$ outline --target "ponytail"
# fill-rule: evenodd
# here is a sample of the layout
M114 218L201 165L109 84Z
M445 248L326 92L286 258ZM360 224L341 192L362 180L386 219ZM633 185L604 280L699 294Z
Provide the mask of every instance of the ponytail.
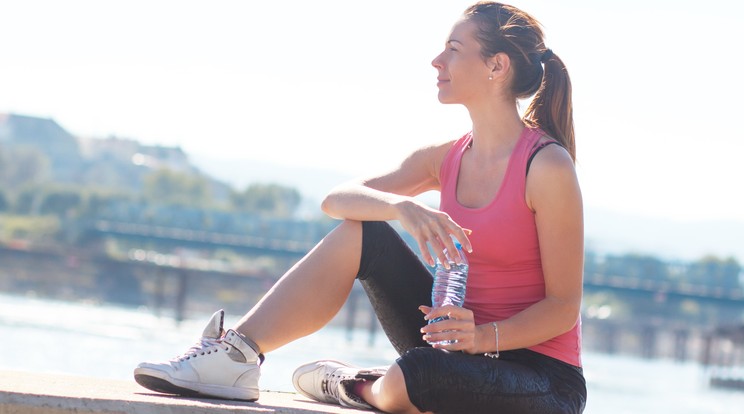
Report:
M569 153L575 163L576 155L576 149L574 131L571 82L566 68L562 60L549 49L544 53L548 55L544 63L544 72L541 84L526 111L523 118L528 125L540 128L563 145Z

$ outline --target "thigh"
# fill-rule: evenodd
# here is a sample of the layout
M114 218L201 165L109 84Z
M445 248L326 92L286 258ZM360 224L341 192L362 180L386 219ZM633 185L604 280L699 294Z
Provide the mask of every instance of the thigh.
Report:
M583 411L586 395L583 377L577 369L559 361L556 368L551 361L542 361L543 356L534 356L532 351L523 350L502 352L499 360L480 355L472 355L429 348L416 348L404 354L397 362L403 373L410 400L420 410L441 413L508 413L512 414L529 413L579 413Z
M357 277L367 294L386 335L399 354L416 347L429 346L422 338L420 328L425 325L424 316L417 308L421 305L430 306L433 279L429 270L392 227L387 222L363 222L362 251L359 273Z

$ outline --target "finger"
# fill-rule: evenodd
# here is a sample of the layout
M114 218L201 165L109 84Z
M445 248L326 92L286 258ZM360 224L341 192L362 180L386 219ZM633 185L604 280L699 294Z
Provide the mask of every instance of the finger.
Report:
M438 331L436 332L430 332L422 334L422 339L427 342L431 343L433 347L437 347L445 349L449 349L454 344L442 343L440 342L447 342L456 340L455 339L452 331Z
M472 253L472 245L470 241L468 235L472 234L472 230L468 229L464 229L460 228L459 230L459 234L455 236L462 246L464 250L468 252L468 253Z
M417 239L418 246L422 256L422 259L430 266L435 266L435 262L429 251L428 246L427 247L425 240L423 243L421 240Z
M472 230L462 228L453 221L451 221L450 227L450 231L452 238L456 239L461 245L463 250L472 253L472 245L468 237L469 234L472 234ZM458 263L461 261L454 260ZM456 257L452 257L453 259L457 259ZM454 247L454 240L452 243Z
M446 269L450 269L449 261L447 257L444 252L444 250L446 247L445 243L438 237L434 237L430 242L432 249L435 253L440 262L444 267ZM447 250L450 251L452 250Z
M473 311L465 307L450 304L439 307L444 311L452 315L458 319L473 319L474 316Z
M428 321L436 319L440 317L444 317L448 316L449 312L445 308L441 307L429 307L428 311L424 317L424 319Z

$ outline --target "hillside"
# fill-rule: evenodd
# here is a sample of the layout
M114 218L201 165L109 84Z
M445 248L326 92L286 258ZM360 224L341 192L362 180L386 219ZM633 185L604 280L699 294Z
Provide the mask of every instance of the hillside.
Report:
M169 147L143 144L133 139L110 136L103 138L79 137L66 130L53 119L14 114L0 114L0 181L6 190L15 191L25 186L45 183L68 184L137 192L142 191L143 179L148 173L163 168L180 173L192 175L203 175L210 183L212 196L225 199L229 192L226 184L205 175L191 163L187 154L179 147Z

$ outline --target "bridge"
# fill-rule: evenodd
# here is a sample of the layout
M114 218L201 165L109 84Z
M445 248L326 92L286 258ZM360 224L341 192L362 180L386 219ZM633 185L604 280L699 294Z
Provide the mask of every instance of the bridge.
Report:
M131 223L103 220L99 220L92 223L83 230L81 237L82 243L94 241L103 237L111 237L149 244L154 243L167 246L176 246L207 250L214 250L220 248L229 248L241 253L254 254L265 254L286 257L293 257L302 256L314 246L314 242L286 240L258 236L169 227L137 223Z
M0 259L9 275L3 286L3 269L0 269L0 286L10 289L29 289L53 295L63 286L68 295L86 293L92 298L124 302L130 305L152 307L156 312L172 310L177 320L189 312L208 310L218 306L237 312L243 312L259 299L282 273L313 247L315 240L302 242L265 237L105 221L98 221L82 231L79 245L73 253L57 252L14 251L0 247ZM744 293L741 288L727 288L607 274L587 273L584 278L585 303L584 332L586 348L607 352L629 352L649 357L665 354L682 360L692 355L700 355L707 333L716 326L742 320L744 309ZM247 258L269 258L272 266L239 268L190 262L167 252L170 247L184 247L199 251L230 249ZM371 335L378 329L363 292L358 289L353 291L344 311L347 326L369 326ZM98 248L106 238L126 241L129 246L144 246L131 250L127 258L111 258ZM599 307L606 312L588 308L597 297L607 297L615 301ZM36 267L39 276L27 276L35 280L18 279L17 274L31 274ZM148 251L150 245L160 246Z
M670 299L690 299L713 303L744 306L744 291L741 287L732 289L719 286L713 286L685 283L672 283L668 281L646 279L616 275L584 274L584 290L606 290L638 295L646 295L650 294L655 296L662 295Z
M105 237L111 237L144 243L155 243L166 246L190 247L195 249L212 250L223 248L232 249L242 254L274 256L290 259L302 257L315 245L317 241L295 241L250 235L236 234L198 230L99 220L93 223L83 233L82 239L90 241ZM636 296L654 296L672 300L690 299L713 304L744 305L744 290L740 287L732 289L726 287L684 283L673 283L669 281L648 279L618 275L608 275L593 273L584 275L584 289L590 291L604 290Z

